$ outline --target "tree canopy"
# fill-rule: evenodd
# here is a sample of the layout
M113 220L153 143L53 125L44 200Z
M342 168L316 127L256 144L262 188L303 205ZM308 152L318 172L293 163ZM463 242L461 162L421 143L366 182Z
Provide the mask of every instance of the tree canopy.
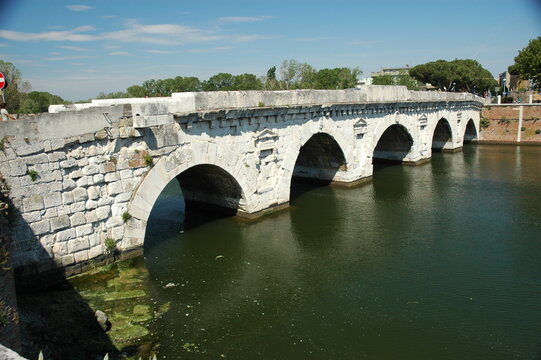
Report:
M4 74L6 81L6 85L3 90L5 99L11 111L15 113L20 112L20 108L24 97L26 92L30 91L31 87L28 82L22 80L22 75L20 71L14 64L0 60L0 71Z
M410 69L409 74L414 78L424 83L429 83L441 90L448 91L455 91L477 93L483 92L497 86L497 82L489 71L483 68L477 61L470 59L456 59L452 61L439 60L416 66Z
M19 111L21 113L38 113L47 112L49 105L54 104L61 104L65 101L59 96L55 95L45 92L32 91L24 96Z
M530 40L528 45L519 52L515 59L515 64L510 67L510 71L520 74L521 78L530 80L534 89L541 90L541 35L540 37Z
M377 85L397 85L406 86L410 90L419 90L419 82L408 74L409 73L405 72L405 71L397 75L384 75L374 76L372 84Z

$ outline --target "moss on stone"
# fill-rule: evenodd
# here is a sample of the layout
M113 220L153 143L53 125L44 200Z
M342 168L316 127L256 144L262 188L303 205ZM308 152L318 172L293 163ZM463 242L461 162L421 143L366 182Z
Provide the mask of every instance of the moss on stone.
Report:
M143 297L146 295L145 291L141 290L127 290L129 291L110 292L105 294L103 298L104 301L114 301L126 299L130 299Z

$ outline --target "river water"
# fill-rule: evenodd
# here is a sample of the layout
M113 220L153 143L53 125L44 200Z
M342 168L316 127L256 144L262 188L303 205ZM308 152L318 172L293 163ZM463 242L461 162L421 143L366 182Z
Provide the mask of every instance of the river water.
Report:
M354 189L297 186L289 209L251 223L242 222L235 218L211 219L197 214L198 227L183 223L183 200L177 183L173 182L163 191L152 212L146 236L144 257L84 280L72 280L74 288L90 307L104 309L112 319L113 327L108 334L117 350L144 343L146 351L153 350L163 359L541 359L541 147L472 145L455 154L435 153L431 162L422 166L381 166L376 168L372 181ZM65 300L59 300L61 314L67 314Z
M248 359L541 359L541 148L486 145L471 145L458 154L435 153L430 164L422 166L389 166L376 168L372 182L354 189L328 187L298 188L290 209L248 225L233 218L219 219L188 229L182 224L182 199L177 184L170 184L158 201L151 215L145 247L145 259L153 302L170 304L170 309L152 325L152 332L159 340L158 354L167 358L213 359L217 358Z

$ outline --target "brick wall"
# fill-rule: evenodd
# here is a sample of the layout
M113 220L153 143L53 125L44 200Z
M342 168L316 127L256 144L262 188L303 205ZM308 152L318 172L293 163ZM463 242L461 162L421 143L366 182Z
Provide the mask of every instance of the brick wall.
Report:
M541 105L528 105L523 107L523 121L522 126L524 130L519 129L518 122L519 111L513 109L518 107L520 104L511 104L502 106L487 106L483 107L481 115L482 122L488 123L487 127L481 126L480 137L480 142L509 143L516 143L518 131L521 130L521 143L541 144ZM539 130L540 134L536 134L536 130Z
M19 321L14 279L14 273L11 265L10 250L10 235L8 217L9 204L7 195L9 190L2 176L0 174L0 344L16 351L20 351L21 345L19 326Z

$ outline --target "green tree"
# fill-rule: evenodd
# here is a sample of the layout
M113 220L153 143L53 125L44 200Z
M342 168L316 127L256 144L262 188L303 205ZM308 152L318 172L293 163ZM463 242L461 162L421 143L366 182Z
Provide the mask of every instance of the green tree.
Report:
M212 76L207 81L203 82L203 91L228 91L233 90L235 80L233 75L229 73L219 73Z
M310 65L306 63L301 63L293 59L284 60L280 68L280 73L281 79L279 88L284 89L313 88L314 82L314 77L316 72L314 68Z
M3 90L5 100L11 112L15 113L19 112L25 94L31 90L29 82L22 80L22 76L20 71L14 64L0 60L0 71L4 74L6 81L6 85Z
M534 89L541 90L541 36L534 39L530 40L528 45L519 52L515 59L514 70L520 74L521 78L530 80Z
M399 85L406 86L410 90L419 90L419 85L418 81L411 77L408 73L404 71L396 75L381 75L373 77L373 85Z
M263 88L263 84L261 80L257 78L255 74L243 73L245 74L235 75L233 83L233 90L260 90Z
M360 69L356 68L344 68L325 69L321 69L315 74L314 81L314 88L321 89L343 89L352 88L356 85L357 81L357 77L362 73Z
M477 61L470 59L456 59L452 61L439 60L416 66L410 69L409 74L417 80L423 83L429 83L441 90L479 93L494 87L497 83L490 72L482 67Z
M134 85L127 88L127 96L130 97L143 97L148 96L144 87L140 85Z
M34 91L27 94L26 95L21 102L20 113L34 113L32 114L47 112L49 105L56 104L63 104L64 100L60 97L46 92L42 92Z
M279 85L276 76L276 67L274 66L267 71L267 75L264 81L265 86L264 84L266 90L275 90L279 88Z

